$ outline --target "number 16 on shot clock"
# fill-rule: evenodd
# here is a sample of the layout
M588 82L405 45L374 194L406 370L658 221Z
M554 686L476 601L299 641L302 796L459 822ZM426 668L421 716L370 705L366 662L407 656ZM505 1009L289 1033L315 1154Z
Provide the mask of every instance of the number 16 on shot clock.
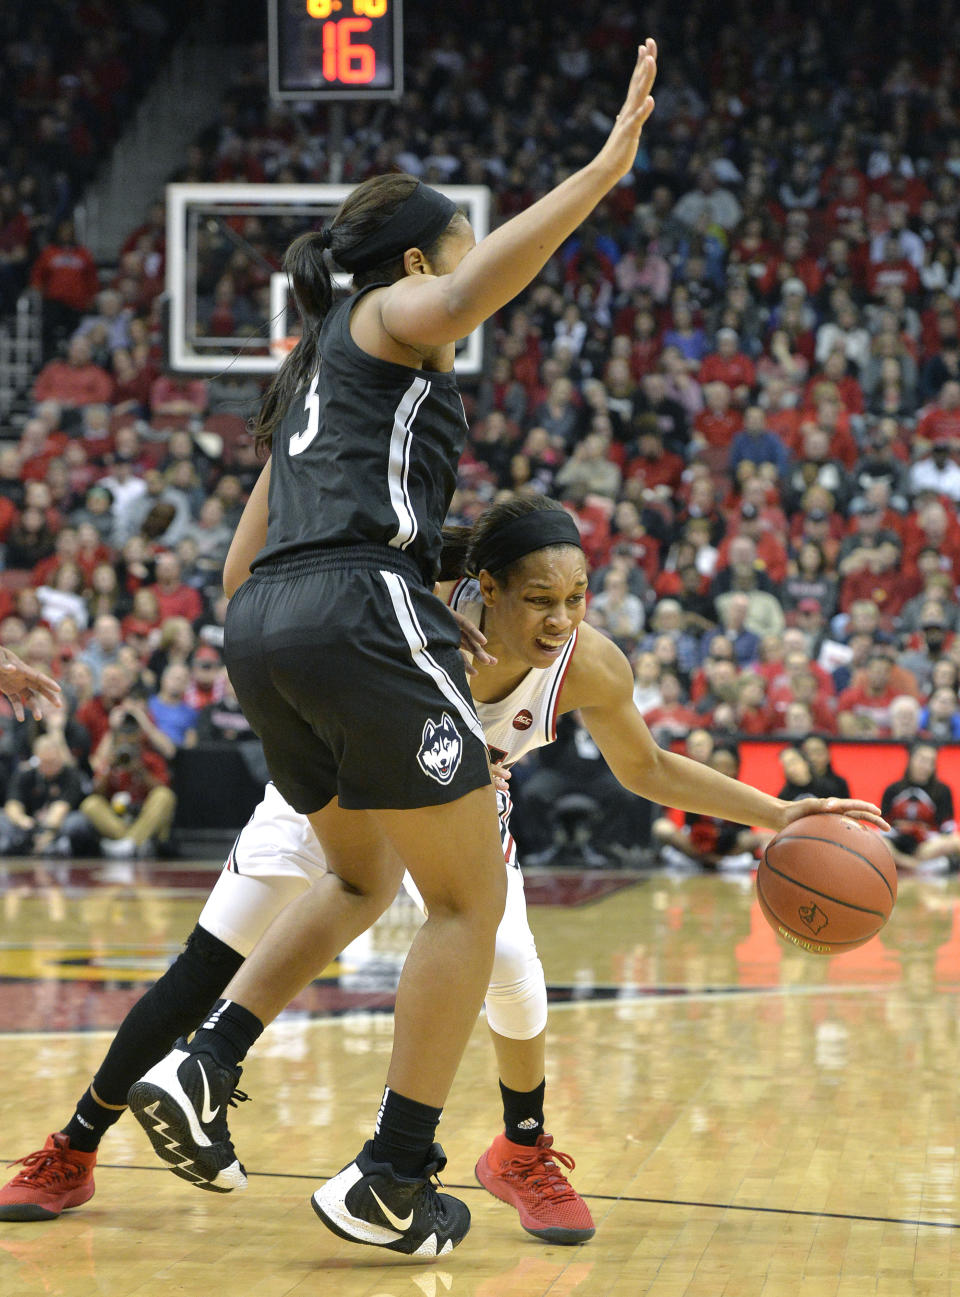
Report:
M398 98L402 91L402 0L269 0L270 90L273 97L307 99Z

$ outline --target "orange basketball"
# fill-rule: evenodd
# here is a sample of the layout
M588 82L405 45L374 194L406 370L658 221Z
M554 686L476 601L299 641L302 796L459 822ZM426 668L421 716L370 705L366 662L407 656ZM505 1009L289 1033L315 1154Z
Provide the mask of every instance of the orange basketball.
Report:
M764 853L757 872L757 893L762 913L779 936L812 953L830 955L852 950L873 938L888 921L897 897L896 866L884 839L876 830L847 817L831 814L814 814L796 820L771 840Z

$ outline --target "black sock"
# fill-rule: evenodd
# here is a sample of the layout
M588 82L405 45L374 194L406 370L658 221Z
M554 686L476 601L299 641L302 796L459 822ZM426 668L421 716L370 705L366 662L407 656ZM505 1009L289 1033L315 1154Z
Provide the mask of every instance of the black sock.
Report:
M222 1066L236 1068L265 1029L256 1015L235 1002L220 998L195 1034L191 1044L192 1051L209 1053Z
M105 1132L123 1115L124 1107L107 1108L95 1101L89 1087L84 1093L77 1105L75 1113L63 1128L63 1133L68 1136L71 1148L87 1153L96 1151Z
M511 1142L532 1147L536 1145L538 1137L544 1132L544 1111L545 1079L534 1090L527 1092L519 1092L509 1089L500 1082L503 1106L505 1132L506 1136Z
M434 1140L442 1109L428 1106L403 1096L385 1087L375 1129L373 1157L376 1161L390 1163L397 1174L411 1178L420 1175L427 1161L427 1154Z

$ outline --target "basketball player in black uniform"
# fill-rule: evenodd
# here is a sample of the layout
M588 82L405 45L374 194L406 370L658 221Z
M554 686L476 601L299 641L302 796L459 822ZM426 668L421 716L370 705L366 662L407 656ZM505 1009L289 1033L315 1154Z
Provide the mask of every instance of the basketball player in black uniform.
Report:
M224 658L244 712L262 740L272 779L289 804L309 818L329 862L329 878L314 890L331 950L339 951L383 912L407 867L430 914L406 959L397 997L393 1054L373 1138L337 1178L341 1196L318 1215L342 1237L425 1257L450 1251L470 1228L466 1205L433 1189L429 1177L445 1163L433 1134L488 983L506 884L484 736L469 697L455 622L431 592L443 525L467 428L453 373L455 343L517 295L633 164L642 127L652 111L657 46L649 40L640 48L625 102L603 148L591 162L476 246L471 226L447 199L407 175L376 176L356 188L323 232L296 239L284 258L303 323L303 336L272 384L260 414L257 439L273 456L252 497L266 541L251 576L230 601ZM159 1154L172 1163L169 1134L213 1113L224 1124L205 1139L209 1188L230 1189L243 1178L222 1118L238 1075L226 1056L249 1045L284 1003L268 982L251 980L232 1001L219 1001L188 1051L175 1051L132 1088L129 1102ZM354 278L354 296L334 307L326 250ZM283 945L283 913L270 932Z

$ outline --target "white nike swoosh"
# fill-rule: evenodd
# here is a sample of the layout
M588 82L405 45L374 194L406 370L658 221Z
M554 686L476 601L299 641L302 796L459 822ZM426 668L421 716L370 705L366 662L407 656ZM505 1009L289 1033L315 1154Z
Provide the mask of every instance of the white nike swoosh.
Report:
M383 1202L377 1194L371 1187L370 1191L380 1209L385 1217L392 1226L401 1232L405 1232L412 1223L414 1214L412 1210L406 1218L401 1218L392 1212Z
M220 1106L212 1110L210 1108L210 1094L208 1082L205 1071L198 1059L197 1065L201 1073L203 1088L203 1098L200 1115L202 1124L208 1124L214 1120L220 1111Z

